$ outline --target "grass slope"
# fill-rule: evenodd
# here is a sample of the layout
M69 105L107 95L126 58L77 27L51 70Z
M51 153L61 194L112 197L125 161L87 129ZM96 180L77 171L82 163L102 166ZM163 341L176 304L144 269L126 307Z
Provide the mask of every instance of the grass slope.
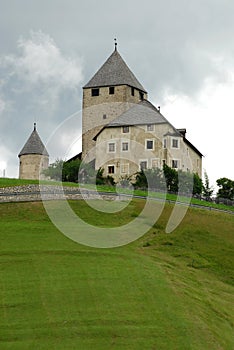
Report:
M52 224L45 213L42 203L9 203L0 205L0 284L0 348L5 350L32 349L42 350L55 349L158 349L233 350L233 243L234 219L232 215L195 210L190 210L182 223L172 234L165 234L164 229L172 208L168 204L159 220L144 237L127 246L113 249L97 249L81 246L62 235ZM141 211L144 204L143 200L133 200L122 214L99 214L82 201L71 201L70 205L83 219L89 221L92 216L93 224L105 226L116 225L127 221Z

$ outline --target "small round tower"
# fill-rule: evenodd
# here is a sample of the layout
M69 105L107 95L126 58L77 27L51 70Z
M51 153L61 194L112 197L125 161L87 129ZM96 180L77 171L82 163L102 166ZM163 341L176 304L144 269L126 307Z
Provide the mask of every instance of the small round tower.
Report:
M36 129L36 123L34 123L34 129L18 156L19 158L19 179L39 179L42 170L47 169L49 164L49 155Z

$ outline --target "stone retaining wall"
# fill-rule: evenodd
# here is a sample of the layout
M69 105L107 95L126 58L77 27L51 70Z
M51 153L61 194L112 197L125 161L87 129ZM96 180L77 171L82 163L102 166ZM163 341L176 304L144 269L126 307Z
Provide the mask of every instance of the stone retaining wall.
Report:
M15 202L34 201L62 199L64 200L71 199L79 200L82 199L96 199L98 194L94 191L85 189L81 190L77 187L64 187L60 186L40 185L26 185L24 186L16 186L12 187L0 188L0 202ZM121 199L121 196L117 196L114 194L102 194L101 197L106 200L112 200Z

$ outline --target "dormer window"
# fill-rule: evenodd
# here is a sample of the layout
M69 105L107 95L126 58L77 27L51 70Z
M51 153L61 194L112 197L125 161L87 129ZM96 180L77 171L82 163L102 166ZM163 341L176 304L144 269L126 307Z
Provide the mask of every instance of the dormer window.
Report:
M143 92L140 91L139 93L139 97L141 101L144 99L144 95Z
M112 86L113 87L109 87L109 94L112 95L114 94L115 90L116 89Z
M135 92L135 91L134 87L131 87L131 95L134 96Z
M92 96L99 96L99 88L93 88L91 94L92 92Z

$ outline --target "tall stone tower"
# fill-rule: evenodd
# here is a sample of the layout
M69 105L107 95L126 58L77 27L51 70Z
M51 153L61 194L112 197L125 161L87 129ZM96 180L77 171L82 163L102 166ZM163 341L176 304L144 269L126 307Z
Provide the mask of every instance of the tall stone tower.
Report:
M147 93L143 87L129 68L117 50L117 45L115 42L115 50L97 72L83 88L82 130L82 157L84 160L88 153L95 145L93 138L102 128L104 125L108 124L135 104L139 103L140 100L147 99Z
M36 123L34 123L34 129L21 151L18 156L19 158L19 179L39 179L42 170L48 168L49 162L49 155L44 145L41 140L39 135L36 129Z

